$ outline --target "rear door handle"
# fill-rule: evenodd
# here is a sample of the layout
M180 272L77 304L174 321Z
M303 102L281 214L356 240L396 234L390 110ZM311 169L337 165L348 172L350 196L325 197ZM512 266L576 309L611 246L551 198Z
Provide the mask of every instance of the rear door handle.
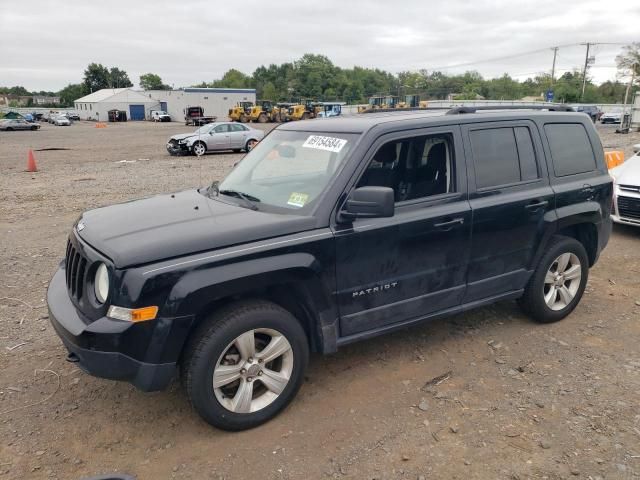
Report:
M457 218L443 222L434 224L434 227L443 230L448 230L452 229L455 225L464 223L464 218L459 217L461 218Z
M531 203L525 206L525 208L531 210L538 209L544 207L548 205L548 201L539 201L537 202Z

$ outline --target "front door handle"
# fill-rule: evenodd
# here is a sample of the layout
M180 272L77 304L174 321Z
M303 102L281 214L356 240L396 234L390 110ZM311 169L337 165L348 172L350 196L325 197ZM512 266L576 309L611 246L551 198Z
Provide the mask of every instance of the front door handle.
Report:
M452 229L455 225L464 223L464 218L460 217L461 218L457 218L443 222L434 224L434 227L445 231Z
M529 204L525 206L526 209L533 210L548 206L548 201L538 201Z

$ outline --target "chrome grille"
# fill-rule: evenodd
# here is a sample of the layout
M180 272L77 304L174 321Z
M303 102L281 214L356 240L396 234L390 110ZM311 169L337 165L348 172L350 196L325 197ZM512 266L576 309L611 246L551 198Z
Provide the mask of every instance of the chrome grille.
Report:
M71 297L77 300L82 299L85 273L86 273L87 261L73 245L69 240L67 246L65 261L66 280L67 288Z
M618 196L617 201L618 211L620 216L633 219L640 219L640 198L636 198L623 196Z
M618 185L618 186L620 190L629 191L633 192L640 193L640 186L628 185Z

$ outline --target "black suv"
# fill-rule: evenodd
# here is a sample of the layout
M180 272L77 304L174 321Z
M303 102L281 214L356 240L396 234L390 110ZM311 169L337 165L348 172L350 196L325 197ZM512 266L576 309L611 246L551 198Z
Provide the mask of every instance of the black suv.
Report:
M588 117L578 113L527 110L482 112L461 108L446 113L433 111L378 113L290 123L279 126L238 163L225 179L206 188L159 196L85 212L73 227L63 260L48 289L50 320L76 363L89 373L106 378L126 380L147 391L165 388L178 370L193 406L209 423L229 431L253 427L273 417L291 401L302 384L310 350L328 354L352 342L502 300L515 299L534 320L551 323L567 316L581 299L590 269L609 239L611 228L612 181L605 165L602 145Z

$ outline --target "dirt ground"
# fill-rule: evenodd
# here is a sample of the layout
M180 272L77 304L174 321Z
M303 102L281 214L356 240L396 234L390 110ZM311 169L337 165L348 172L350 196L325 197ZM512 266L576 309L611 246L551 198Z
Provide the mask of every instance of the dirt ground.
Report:
M314 356L300 395L276 420L251 431L227 434L204 423L191 409L177 382L166 392L144 394L128 384L92 378L65 360L66 352L49 323L44 303L47 284L63 254L69 227L83 210L147 195L204 185L224 175L241 155L215 153L201 158L168 156L163 145L170 134L192 129L178 124L127 123L97 130L91 123L79 122L70 127L45 126L38 132L0 132L0 479L75 479L103 473L124 472L142 479L310 479L333 478L380 479L640 479L640 230L616 226L608 247L591 273L585 297L572 316L554 325L538 325L525 318L511 301L346 347L330 357ZM615 135L612 128L599 127L605 147L631 151L631 144L640 142L640 134ZM28 149L65 148L69 150L34 151L40 172L24 173Z

